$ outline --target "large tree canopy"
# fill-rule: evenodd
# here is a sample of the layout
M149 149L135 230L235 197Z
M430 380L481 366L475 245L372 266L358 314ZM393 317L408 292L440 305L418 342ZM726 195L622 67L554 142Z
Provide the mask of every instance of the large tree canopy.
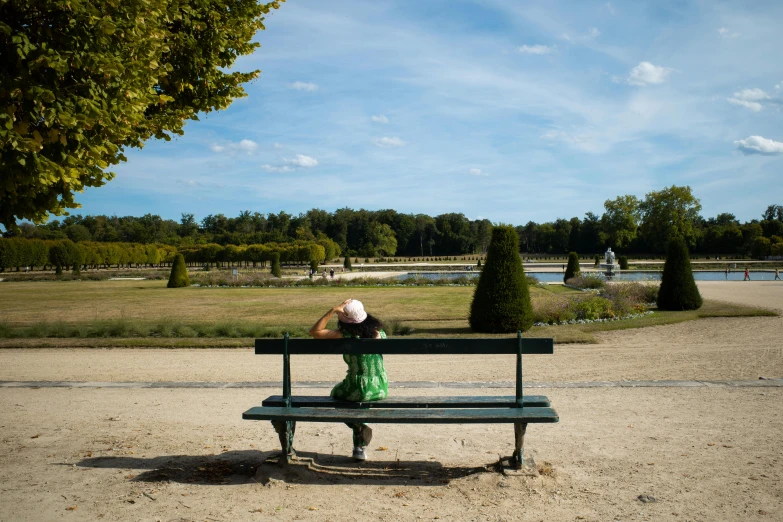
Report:
M639 205L642 221L641 228L648 244L658 250L665 248L673 237L680 237L688 244L695 244L696 236L696 226L702 206L698 199L693 195L689 186L680 187L673 185L658 191L653 191L647 194L644 201Z
M257 77L260 71L240 72L228 70L238 56L250 54L259 44L251 41L255 33L264 27L262 17L284 0L260 4L255 0L107 0L99 3L82 0L9 0L0 2L0 168L0 223L14 229L17 218L43 222L50 213L61 215L79 206L73 198L75 192L102 185L115 175L105 169L126 159L123 152L126 147L140 147L152 137L168 140L172 134L181 136L186 119L198 119L196 114L226 108L234 98L246 96L241 84Z

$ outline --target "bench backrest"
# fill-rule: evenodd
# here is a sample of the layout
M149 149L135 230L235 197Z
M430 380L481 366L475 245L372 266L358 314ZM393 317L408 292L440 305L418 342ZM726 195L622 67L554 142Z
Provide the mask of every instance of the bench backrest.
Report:
M524 338L520 337L510 338L464 339L466 338L444 339L400 338L382 339L255 339L255 354L284 355L286 351L290 354L373 354L377 353L388 354L519 354L553 354L553 339L543 338Z
M522 354L554 354L552 338L523 338L519 330L516 337L473 339L423 339L419 338L367 339L290 339L287 332L282 339L255 339L255 355L283 355L283 399L287 407L291 405L290 355L295 354L433 354L455 355L472 354L516 354L516 407L522 407L523 394L522 383Z

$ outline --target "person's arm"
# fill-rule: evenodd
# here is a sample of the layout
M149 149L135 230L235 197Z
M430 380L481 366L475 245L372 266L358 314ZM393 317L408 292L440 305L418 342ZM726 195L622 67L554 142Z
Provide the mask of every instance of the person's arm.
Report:
M336 330L325 329L332 315L337 312L342 312L344 308L351 300L350 298L341 304L332 308L313 325L309 331L309 334L316 339L337 339L342 338L342 334Z

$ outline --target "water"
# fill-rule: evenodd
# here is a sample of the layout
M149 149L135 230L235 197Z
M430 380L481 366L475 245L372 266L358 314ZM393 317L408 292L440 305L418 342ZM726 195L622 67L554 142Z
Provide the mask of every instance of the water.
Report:
M727 278L723 271L693 271L694 279L698 281L743 281L745 271L737 270L729 273ZM451 279L459 277L478 277L480 272L411 272L397 277L395 279L404 279L412 277L424 279ZM619 272L614 276L613 281L660 281L661 271L635 271L633 272ZM563 282L563 276L562 272L526 272L526 274L534 277L542 282ZM774 271L750 271L750 278L754 281L774 281ZM584 275L594 275L597 273L585 272Z

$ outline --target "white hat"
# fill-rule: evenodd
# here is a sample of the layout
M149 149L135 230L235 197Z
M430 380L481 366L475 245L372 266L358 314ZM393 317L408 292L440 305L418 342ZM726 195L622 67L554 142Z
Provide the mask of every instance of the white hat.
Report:
M362 323L367 318L367 314L361 302L357 300L353 300L344 307L343 313L338 312L338 316L339 320L345 323L350 323L355 324Z

